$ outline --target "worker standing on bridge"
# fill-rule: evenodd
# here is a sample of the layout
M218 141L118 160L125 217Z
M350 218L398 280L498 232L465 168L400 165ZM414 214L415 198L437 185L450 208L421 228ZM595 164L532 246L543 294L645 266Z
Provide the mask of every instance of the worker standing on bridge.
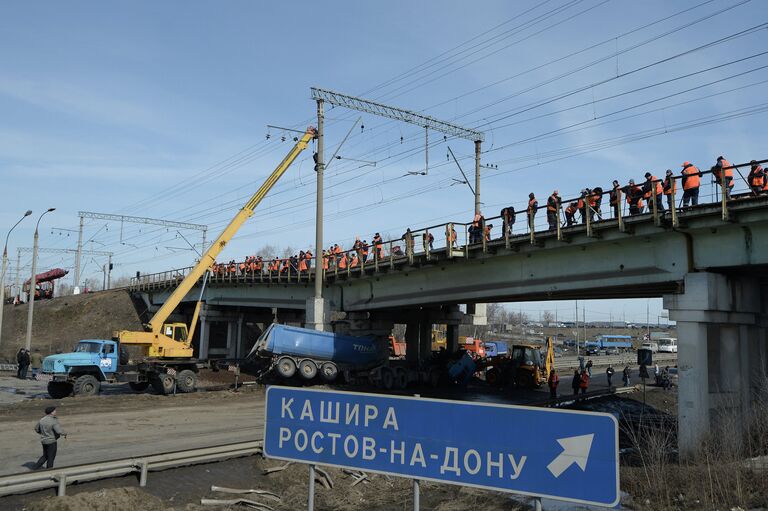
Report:
M620 201L620 195L622 191L618 181L614 180L612 184L613 187L609 195L609 204L613 212L614 218L618 218L620 214L620 210L621 206Z
M529 228L532 233L535 229L534 221L536 212L538 208L538 203L535 197L535 193L530 193L529 198L527 210Z
M509 206L502 209L500 215L502 217L508 238L512 236L513 227L515 220L515 209L513 206Z
M409 227L406 231L401 238L405 243L406 255L409 256L413 255L414 244L414 240L413 235Z
M734 187L733 172L733 165L721 155L717 159L716 165L712 167L713 175L716 182L719 186L722 186L722 179L724 174L725 180L725 187L726 199L730 201L732 188Z
M593 210L593 215L597 216L598 220L602 220L601 207L603 193L604 193L602 188L598 186L592 189L590 199L590 205Z
M575 222L575 215L578 210L577 202L571 202L565 210L565 218L567 227L571 227Z
M586 225L587 219L587 198L586 200L588 189L583 189L579 198L577 202L577 208L579 211L582 223Z
M667 200L668 208L671 210L675 208L673 197L673 195L676 191L676 181L674 178L673 173L671 169L667 169L665 178L663 184L663 193L667 196Z
M55 406L50 406L45 408L45 415L38 423L35 427L35 432L40 434L43 454L31 469L38 470L46 463L46 468L53 468L55 459L57 452L57 441L60 436L68 437L59 423L58 420Z
M750 161L751 169L748 178L748 182L751 189L754 194L757 195L766 190L768 185L768 181L766 178L764 169L754 160Z
M559 384L559 377L555 369L551 369L548 379L548 385L550 392L550 399L557 399L557 388Z
M690 203L692 207L698 205L699 190L700 184L700 179L702 175L699 169L687 161L682 164L683 169L682 173L683 177L682 179L684 192L683 197L683 206L686 207Z
M615 372L611 364L609 364L607 369L606 370L607 383L609 388L613 387L612 386L612 378Z
M624 387L628 387L630 384L630 375L631 371L629 367L630 366L624 366L622 378Z
M629 206L630 215L637 215L642 213L644 208L643 197L643 193L641 188L635 184L634 180L630 178L629 184L625 190L626 196L626 200Z
M378 231L374 236L372 240L374 247L374 256L376 260L383 260L383 249L382 245L383 241Z
M561 198L559 197L558 190L554 190L552 194L547 201L547 219L550 230L557 230L558 224L558 217L557 213L561 206Z
M644 197L648 204L650 209L652 209L652 202L654 195L656 202L658 211L663 213L664 209L662 198L663 198L663 187L660 180L649 172L645 172L645 176L646 180L643 186Z

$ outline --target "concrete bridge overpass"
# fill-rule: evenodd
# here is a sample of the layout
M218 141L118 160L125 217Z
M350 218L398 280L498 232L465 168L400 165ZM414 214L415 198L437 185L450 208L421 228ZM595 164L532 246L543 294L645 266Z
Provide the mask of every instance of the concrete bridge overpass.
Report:
M407 323L408 356L415 359L428 353L431 324L447 324L450 348L457 347L459 323L484 321L483 303L566 299L662 297L672 319L677 322L679 345L681 449L693 449L712 426L729 417L744 417L768 374L768 196L738 198L675 212L653 213L574 226L555 231L535 231L514 237L505 232L495 240L447 247L416 243L399 256L393 246L404 242L389 242L383 257L361 267L331 270L324 274L323 302L313 298L314 272L285 276L263 272L213 277L205 293L206 306L200 330L200 353L208 355L209 324L219 316L227 318L227 354L235 355L244 351L239 349L246 315L268 323L275 316L281 321L330 326L329 312L345 313L344 319L332 327L360 334L389 333L394 323ZM132 287L151 307L163 303L185 270L134 278ZM466 224L451 223L414 231L415 239L428 239L428 234L466 230ZM187 297L190 304L198 298L200 289L193 289ZM460 312L458 304L468 304L468 315Z

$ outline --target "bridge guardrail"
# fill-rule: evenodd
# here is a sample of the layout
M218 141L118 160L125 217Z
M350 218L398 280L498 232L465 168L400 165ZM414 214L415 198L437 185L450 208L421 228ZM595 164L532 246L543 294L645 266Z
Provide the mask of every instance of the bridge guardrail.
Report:
M627 222L642 221L651 218L656 226L668 225L677 228L681 216L695 208L680 209L677 198L683 196L677 189L679 180L682 189L682 175L672 175L668 195L668 203L677 204L675 208L666 208L658 201L664 198L654 192L657 184L664 186L664 179L649 182L648 193L639 185L583 194L573 199L561 200L552 214L556 229L551 229L546 215L536 215L539 210L547 211L546 199L533 210L509 214L510 208L505 208L499 216L476 218L469 222L448 222L408 231L398 240L382 241L331 254L326 250L309 258L305 269L285 264L286 259L278 259L279 270L269 268L276 260L262 261L256 268L248 266L244 272L241 268L246 262L221 263L211 275L211 283L308 283L314 281L320 260L322 279L329 280L394 270L412 263L417 255L428 261L439 258L468 258L470 252L481 251L487 253L500 247L513 250L523 242L538 243L538 237L543 234L552 235L554 230L558 240L565 240L570 234L586 231L587 236L596 236L599 230L609 226L618 226L620 231L627 231ZM700 203L700 207L719 203L723 222L730 219L729 205L758 196L747 184L733 179L733 189L727 187L725 172L721 171L719 180L713 179L710 183L701 178L702 188L711 190L710 198L719 197L716 202ZM191 266L131 278L130 290L149 290L170 287L181 280L190 272ZM648 212L631 208L626 195L631 192L636 199L638 193L643 193L641 199L649 200ZM563 205L575 203L581 215L581 223L575 223L575 211L570 219L563 220ZM745 182L739 168L749 166L751 162L727 167L723 170L735 170ZM609 216L603 217L602 200L608 195ZM703 176L717 176L715 167L699 173ZM522 215L525 222L515 221ZM756 164L764 164L767 160L759 160Z

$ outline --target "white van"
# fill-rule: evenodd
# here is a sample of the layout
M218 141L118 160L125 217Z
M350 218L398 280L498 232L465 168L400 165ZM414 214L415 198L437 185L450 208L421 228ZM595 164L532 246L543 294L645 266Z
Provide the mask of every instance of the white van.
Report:
M657 340L658 348L658 352L677 353L677 338L661 338Z
M652 351L652 353L656 353L659 352L659 345L655 342L645 342L641 345L641 349L648 349Z

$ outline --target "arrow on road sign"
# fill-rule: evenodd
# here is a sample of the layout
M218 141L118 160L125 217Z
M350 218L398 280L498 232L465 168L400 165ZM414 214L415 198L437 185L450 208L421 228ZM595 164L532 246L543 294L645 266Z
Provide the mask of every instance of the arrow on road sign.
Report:
M557 441L563 447L563 451L547 466L548 470L557 478L574 463L578 465L582 471L586 470L587 463L593 439L595 434L584 435L559 439Z

